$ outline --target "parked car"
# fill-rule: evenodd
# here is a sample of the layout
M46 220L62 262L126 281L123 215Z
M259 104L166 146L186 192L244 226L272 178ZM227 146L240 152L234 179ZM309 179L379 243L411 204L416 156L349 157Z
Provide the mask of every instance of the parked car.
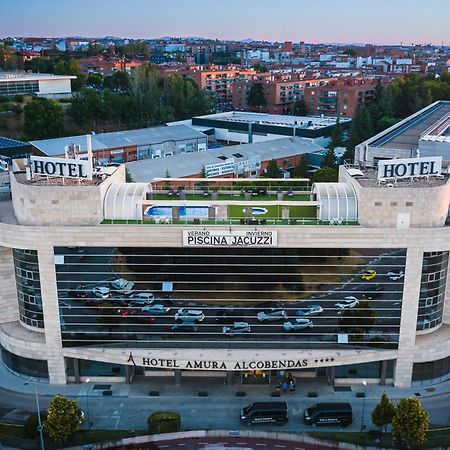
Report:
M283 324L283 329L288 332L302 330L302 329L311 328L313 327L313 323L310 319L298 318L291 321L288 321Z
M112 288L117 291L119 292L127 295L132 293L133 291L134 286L134 282L126 280L127 279L122 278L118 278L110 282Z
M382 296L384 291L383 286L378 284L379 285L369 285L364 288L363 296L368 299L371 300Z
M387 273L387 275L389 278L389 279L394 281L401 280L404 276L404 272L402 271L391 271Z
M201 322L203 321L205 316L201 310L196 310L184 308L180 308L175 315L175 320L177 321L190 322Z
M251 331L250 326L247 322L233 322L235 323L231 326L224 326L223 329L223 333L229 336L233 336L237 334L249 333Z
M110 289L107 287L101 286L97 286L92 289L94 296L99 298L106 299L111 296L110 292Z
M276 321L288 318L287 314L284 309L278 308L271 308L264 311L258 312L257 317L258 321L263 322L269 322Z
M216 323L226 325L231 325L237 322L237 318L241 318L244 314L243 310L239 310L232 308L227 308L219 311L216 315L215 319Z
M132 316L135 320L148 323L152 323L155 321L155 317L142 309L123 309L125 310L121 311L120 315L124 318Z
M80 285L73 289L67 291L67 295L72 298L78 298L83 299L87 298L91 295L88 289L84 285Z
M128 299L129 300L131 304L140 305L147 306L145 305L150 305L154 302L155 298L154 294L149 292L138 292L140 293L135 293L129 296Z
M198 331L199 326L196 323L192 322L182 322L180 323L175 323L172 327L172 331L177 331L184 332L182 331L189 332L194 332Z
M153 304L151 305L143 306L142 311L152 315L162 315L167 314L170 310L170 308L165 306L162 304Z
M368 269L362 274L361 278L362 280L369 281L373 279L374 279L377 274L378 273L374 270L372 269Z
M304 411L304 423L308 425L320 425L331 426L329 425L346 426L352 424L353 420L352 406L348 403L319 403L309 408Z
M296 314L300 316L306 316L323 314L323 308L319 305L310 305L305 307L298 310L297 310Z
M341 310L355 307L359 304L359 300L356 297L352 296L348 296L339 302L335 304L335 307L341 309Z

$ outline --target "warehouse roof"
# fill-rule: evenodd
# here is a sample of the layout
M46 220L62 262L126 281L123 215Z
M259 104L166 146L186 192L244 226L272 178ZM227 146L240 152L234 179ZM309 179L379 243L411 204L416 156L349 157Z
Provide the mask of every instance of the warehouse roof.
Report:
M140 129L97 134L91 135L92 145L93 150L99 150L115 148L120 148L133 146L157 144L169 141L178 141L187 139L206 138L204 134L185 125L170 126L164 126ZM79 136L74 136L43 140L31 141L32 145L43 153L48 156L55 156L64 155L64 147L71 144L79 144L82 152L87 152L87 138L85 134Z
M307 153L320 152L323 148L307 140L300 138L282 138L258 143L237 145L218 148L205 151L183 154L167 158L162 158L141 160L127 163L127 167L135 182L150 182L155 178L164 177L168 171L173 178L191 176L200 173L203 166L222 163L229 159L233 159L237 162L240 160L257 157L261 161L265 161Z

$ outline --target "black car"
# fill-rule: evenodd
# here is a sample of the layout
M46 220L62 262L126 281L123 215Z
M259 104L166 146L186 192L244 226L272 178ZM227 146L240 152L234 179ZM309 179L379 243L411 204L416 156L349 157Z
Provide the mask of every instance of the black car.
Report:
M288 422L288 407L286 402L255 402L242 409L240 413L240 422L250 427L253 424L266 424L275 423L281 425Z
M363 295L366 299L371 300L377 298L382 297L384 289L382 285L378 284L372 284L374 285L369 285L365 287L364 288Z
M330 425L347 426L353 423L353 417L352 408L349 403L319 403L309 408L304 411L304 423L308 425Z
M226 308L226 309L218 311L215 318L216 323L220 324L221 325L230 325L240 321L237 319L242 319L244 312L241 310L239 310L231 308Z

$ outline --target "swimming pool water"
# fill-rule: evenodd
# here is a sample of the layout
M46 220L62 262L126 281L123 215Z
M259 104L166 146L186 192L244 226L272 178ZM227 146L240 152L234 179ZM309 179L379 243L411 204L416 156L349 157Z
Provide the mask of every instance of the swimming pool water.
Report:
M179 217L208 217L208 206L180 206L179 211ZM144 213L149 216L172 217L172 206L155 206L148 208Z

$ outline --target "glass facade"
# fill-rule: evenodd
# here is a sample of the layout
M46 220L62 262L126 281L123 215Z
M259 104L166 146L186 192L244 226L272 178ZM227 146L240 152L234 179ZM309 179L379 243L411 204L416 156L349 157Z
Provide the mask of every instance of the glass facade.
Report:
M9 96L9 95L30 94L34 94L39 92L39 85L38 81L2 81L0 84L0 95Z
M1 347L2 353L2 359L5 365L11 370L17 373L27 376L42 378L48 378L48 370L47 361L43 360L37 360L18 356Z
M417 325L417 330L424 330L433 328L439 325L442 321L443 310L444 306L448 261L448 252L429 252L424 253L422 269L421 283L419 305Z
M277 348L397 348L402 304L405 253L404 249L346 249L162 248L54 248L59 261L56 268L63 346L93 345L106 346L158 347Z
M367 363L357 364L339 366L335 368L335 378L360 378L368 379L375 378L373 379L381 378L382 374L382 362L380 361ZM395 361L391 360L386 362L386 378L394 378L394 362Z
M13 254L19 309L19 317L21 322L29 326L43 329L44 327L42 303L37 252L33 250L14 249Z
M439 383L450 379L450 356L436 361L430 362L420 363L416 363L413 365L412 386L421 386Z

